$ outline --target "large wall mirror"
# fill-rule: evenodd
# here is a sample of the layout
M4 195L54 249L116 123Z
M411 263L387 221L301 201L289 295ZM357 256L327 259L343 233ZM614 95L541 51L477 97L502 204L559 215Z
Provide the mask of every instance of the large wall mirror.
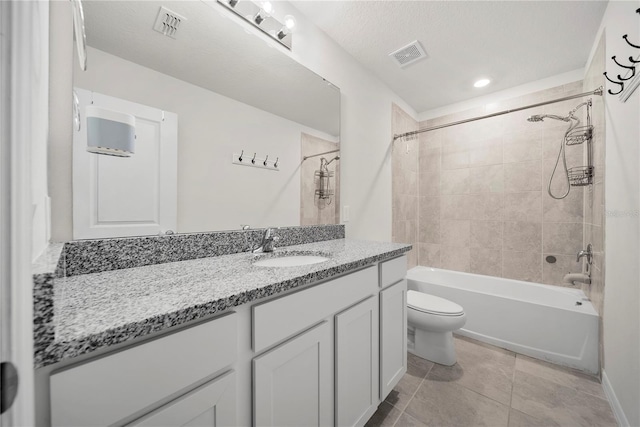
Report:
M84 10L87 41L87 71L82 71L75 60L73 83L78 112L73 144L73 202L75 239L157 234L169 231L185 233L237 229L244 224L256 227L337 223L339 219L339 164L340 90L288 56L285 48L270 40L215 1L84 1ZM87 147L96 132L110 132L88 127L88 120L94 117L117 121L118 114L135 118L135 150L129 158L89 153ZM157 19L166 10L183 18L176 32L170 36L154 30ZM305 156L330 152L303 160Z

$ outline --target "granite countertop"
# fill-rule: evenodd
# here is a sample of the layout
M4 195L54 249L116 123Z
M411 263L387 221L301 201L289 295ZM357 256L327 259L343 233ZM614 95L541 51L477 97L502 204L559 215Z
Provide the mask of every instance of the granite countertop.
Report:
M65 277L54 278L52 295L53 317L48 342L38 343L39 337L36 333L36 367L44 366L166 329L240 305L321 280L403 254L411 249L411 245L403 244L338 239L279 248L272 254L241 253ZM253 265L254 260L280 255L284 253L308 254L326 256L330 260L322 263L296 267L258 267Z

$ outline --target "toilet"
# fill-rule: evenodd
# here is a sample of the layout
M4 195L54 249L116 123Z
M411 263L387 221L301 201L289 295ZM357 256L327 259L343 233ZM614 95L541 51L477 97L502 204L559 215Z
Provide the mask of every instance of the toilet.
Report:
M407 293L408 323L410 331L415 330L414 348L409 347L410 352L424 359L440 364L450 366L456 364L456 356L452 332L463 327L466 322L466 314L461 306L449 300L417 291L409 290Z

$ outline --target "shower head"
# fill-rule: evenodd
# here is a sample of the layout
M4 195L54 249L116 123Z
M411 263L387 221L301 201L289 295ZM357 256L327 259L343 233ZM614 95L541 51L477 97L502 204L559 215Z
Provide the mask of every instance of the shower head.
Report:
M527 118L527 121L532 122L540 122L544 120L546 118L550 118L567 122L571 121L570 117L563 117L555 115L532 115Z

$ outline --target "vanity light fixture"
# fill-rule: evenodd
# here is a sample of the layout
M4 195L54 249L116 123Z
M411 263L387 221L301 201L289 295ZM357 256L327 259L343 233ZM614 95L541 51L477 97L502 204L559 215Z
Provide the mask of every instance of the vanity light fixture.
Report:
M268 1L262 2L262 6L256 15L254 16L253 21L254 21L256 25L260 25L266 18L270 16L273 11L273 9L272 4Z
M478 80L474 83L474 87L479 88L485 87L491 83L491 80L487 78L483 78Z
M225 7L239 17L261 31L287 48L291 50L292 40L292 30L296 24L295 18L291 15L284 16L284 23L272 16L274 11L272 3L269 1L256 2L248 0L217 0L217 3Z
M286 15L284 18L284 26L277 32L276 36L278 40L282 40L287 35L291 33L296 24L296 22L295 18L291 15Z

